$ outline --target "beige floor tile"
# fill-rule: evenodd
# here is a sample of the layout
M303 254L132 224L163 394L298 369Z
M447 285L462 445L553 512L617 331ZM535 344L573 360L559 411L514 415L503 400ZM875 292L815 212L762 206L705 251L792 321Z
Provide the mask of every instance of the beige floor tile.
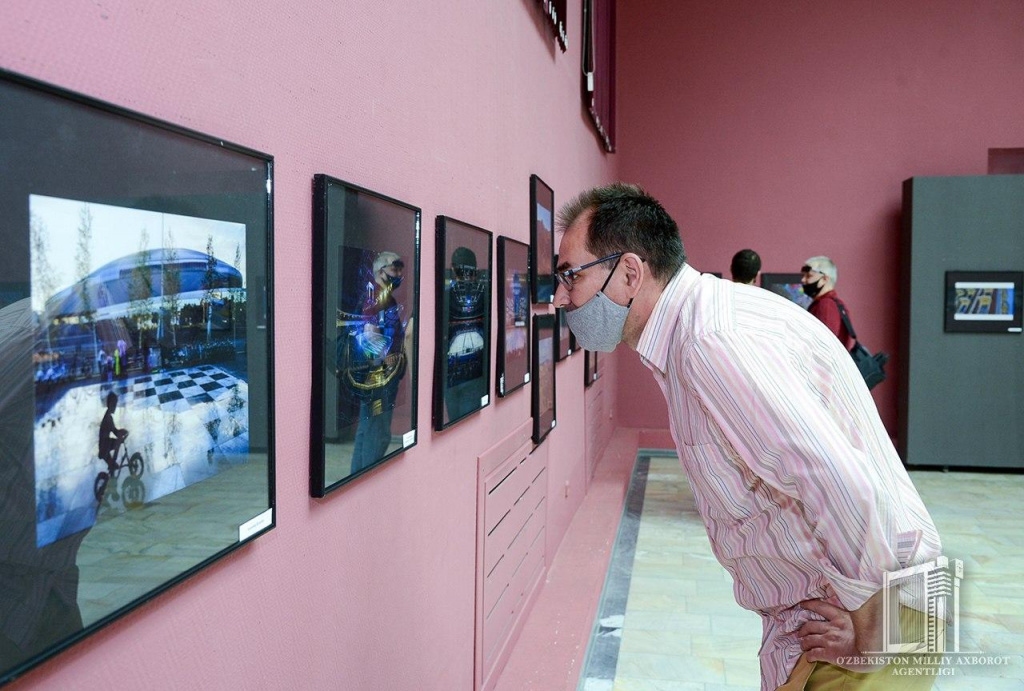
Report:
M687 656L691 654L692 634L685 632L660 630L654 629L642 629L631 626L628 630L624 630L620 646L620 651Z
M723 660L712 658L701 658L693 656L676 656L645 653L620 652L616 674L624 677L671 680L676 681L725 683L725 666Z
M752 660L725 659L724 662L726 674L726 683L738 686L746 686L750 688L756 688L760 686L760 665L759 661L756 657Z
M617 676L614 683L613 691L705 691L706 684L698 682L675 681L656 679L630 678Z

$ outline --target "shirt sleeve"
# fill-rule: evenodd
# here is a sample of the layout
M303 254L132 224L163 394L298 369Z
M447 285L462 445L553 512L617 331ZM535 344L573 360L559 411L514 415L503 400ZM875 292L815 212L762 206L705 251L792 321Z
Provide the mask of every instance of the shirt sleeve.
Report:
M893 524L886 498L880 495L881 481L874 467L844 430L850 427L840 423L845 412L836 408L838 399L829 399L808 381L807 374L796 366L799 354L780 342L751 341L750 336L729 332L706 335L693 346L683 364L688 383L741 461L772 488L800 502L806 520L823 553L817 563L845 608L855 611L882 586L882 572L901 568L888 529Z
M825 324L841 341L843 337L841 333L842 327L842 321L839 309L835 300L827 297L816 300L812 305L813 309L812 314Z

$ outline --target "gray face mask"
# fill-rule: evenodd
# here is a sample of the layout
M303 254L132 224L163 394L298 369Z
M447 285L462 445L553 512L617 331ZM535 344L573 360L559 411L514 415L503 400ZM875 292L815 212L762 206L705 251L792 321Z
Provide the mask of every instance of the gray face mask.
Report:
M612 352L622 340L624 327L633 299L625 306L618 305L609 298L603 292L618 265L617 261L601 289L595 296L579 307L566 310L566 321L580 346L590 351Z

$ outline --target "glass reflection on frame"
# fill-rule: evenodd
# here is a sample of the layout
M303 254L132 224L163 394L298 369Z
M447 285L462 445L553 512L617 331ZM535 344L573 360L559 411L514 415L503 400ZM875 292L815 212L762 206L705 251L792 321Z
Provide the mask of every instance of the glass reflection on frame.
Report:
M325 175L314 176L313 316L314 330L311 466L311 493L319 498L417 443L417 404L420 209Z
M272 241L272 157L19 76L0 71L0 151L5 151L0 181L0 389L0 571L0 684L8 681L274 527Z
M434 379L433 424L435 431L443 430L488 405L490 400L491 270L491 232L444 216L438 216L436 223L436 352Z
M555 352L557 335L556 331L555 316L551 314L533 316L533 348L532 359L533 363L532 384L533 441L539 445L556 425Z
M531 254L530 264L532 297L535 303L550 303L554 300L555 284L554 272L555 264L554 241L554 192L536 175L532 175L530 184Z
M498 237L498 271L501 283L499 290L499 329L497 351L497 394L503 397L524 386L530 379L529 343L530 311L529 280L529 246L507 237Z

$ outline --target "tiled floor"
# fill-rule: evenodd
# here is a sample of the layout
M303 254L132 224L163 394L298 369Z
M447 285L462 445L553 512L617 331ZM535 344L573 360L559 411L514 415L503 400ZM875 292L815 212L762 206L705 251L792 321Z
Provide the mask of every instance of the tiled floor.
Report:
M616 658L608 659L608 645L593 641L579 687L587 691L720 691L760 688L757 654L761 635L760 617L735 605L730 577L713 556L684 474L674 456L651 456L649 463L637 463L639 473L648 468L634 544L628 542L619 560L631 558L632 565L617 563L618 546L609 573L627 573L628 595L623 619L608 619L606 610L602 637L620 636ZM964 560L961 608L961 650L979 651L989 656L1011 656L1010 664L979 666L956 665L954 676L937 679L934 689L1024 690L1024 534L1020 508L1024 503L1024 475L920 472L911 474L943 537L945 556ZM615 590L606 582L606 594ZM604 654L594 654L603 645Z

